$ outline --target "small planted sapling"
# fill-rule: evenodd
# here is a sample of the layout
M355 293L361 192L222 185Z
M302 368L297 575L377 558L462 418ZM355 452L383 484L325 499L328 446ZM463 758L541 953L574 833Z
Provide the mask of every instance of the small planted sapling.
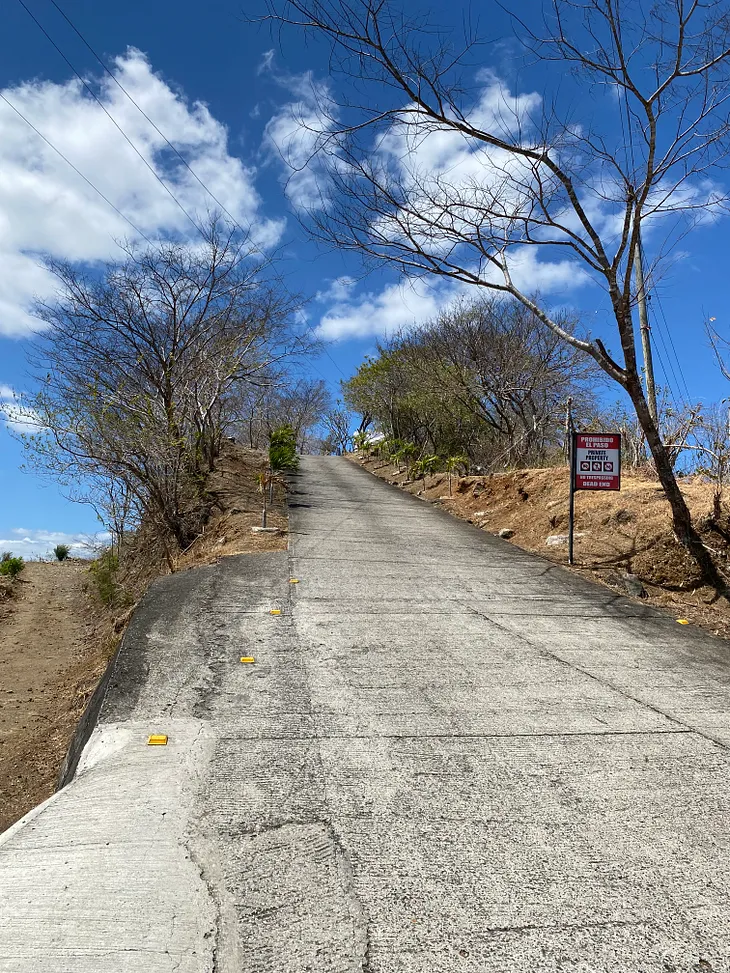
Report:
M456 455L447 457L445 465L448 476L449 497L452 497L452 477L456 472L457 476L460 470L466 470L468 467L468 458L463 455Z
M438 456L434 455L430 455L420 459L419 461L415 463L411 469L411 475L414 480L422 478L424 489L428 488L426 480L427 476L435 471L440 461Z

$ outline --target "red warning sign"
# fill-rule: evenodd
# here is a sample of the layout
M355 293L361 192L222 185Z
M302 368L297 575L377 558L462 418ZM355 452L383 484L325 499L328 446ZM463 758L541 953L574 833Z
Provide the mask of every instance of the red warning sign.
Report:
M585 433L575 433L574 446L575 451L574 466L574 490L620 490L620 468L621 438L620 434Z

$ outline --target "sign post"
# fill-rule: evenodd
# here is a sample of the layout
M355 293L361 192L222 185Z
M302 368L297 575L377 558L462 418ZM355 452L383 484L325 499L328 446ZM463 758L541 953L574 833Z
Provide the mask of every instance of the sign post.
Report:
M617 433L585 433L573 431L571 438L569 511L569 538L568 563L573 565L574 537L574 514L575 492L579 490L604 491L620 491L621 465L621 435Z

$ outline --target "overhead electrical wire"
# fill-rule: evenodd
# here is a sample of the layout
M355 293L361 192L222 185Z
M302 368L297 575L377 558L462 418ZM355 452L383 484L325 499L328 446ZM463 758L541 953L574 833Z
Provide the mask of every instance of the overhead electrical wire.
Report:
M680 358L676 350L673 339L659 294L655 292L657 305L671 346L673 355L676 362L681 380L687 399L688 405L691 400L691 397L682 366Z
M163 140L193 177L206 192L221 210L241 231L245 232L236 219L197 174L177 148L137 102L75 24L55 0L49 0L52 4L103 68L106 73L130 102L148 122Z
M53 6L68 24L115 84L158 134L187 170L221 210L242 233L248 233L207 185L197 174L177 148L137 102L90 43L81 31L55 0L49 0ZM340 373L346 377L344 372L325 347L324 350L325 355ZM56 48L73 70L72 66L55 44L49 37ZM47 33L32 14L28 11L47 37ZM18 1L28 10L24 0ZM313 331L313 325L306 330Z
M690 395L682 369L658 294L656 292L652 295L647 295L649 301L655 297L663 318L666 334L679 370L684 391L677 377L669 350L659 325L654 332L658 337L664 349L664 356L669 366L669 372L654 342L655 347L669 391L675 402L685 400L684 404L690 406ZM623 89L623 109L619 113L623 138L625 145L625 156L627 167L630 157L632 177L636 168L632 128L627 91ZM646 264L643 243L639 240L643 263ZM674 387L670 384L669 375L670 370L672 375ZM654 321L658 324L657 316L653 314ZM624 112L626 120L624 124Z
M153 167L111 114L93 89L78 71L26 4L24 0L17 0L75 75L90 95L114 125L125 140L185 216L206 241L208 236L198 224Z
M103 68L106 73L163 140L193 177L222 211L242 233L248 233L197 174L182 154L131 95L102 58L55 0L51 0L52 4ZM137 148L86 81L80 74L23 0L17 0L62 58L133 149L198 232L207 240L206 234L184 207L144 156ZM341 374L346 377L345 373L326 348L323 348L324 354ZM306 330L312 333L315 326L309 326ZM149 244L149 239L137 230ZM92 183L86 180L95 189ZM131 222L126 220L136 229ZM78 173L85 179L82 173Z
M1 91L0 99L6 104L69 166L83 181L87 183L102 200L106 203L140 236L151 246L151 240L128 217L124 215L110 199L86 176L38 129Z

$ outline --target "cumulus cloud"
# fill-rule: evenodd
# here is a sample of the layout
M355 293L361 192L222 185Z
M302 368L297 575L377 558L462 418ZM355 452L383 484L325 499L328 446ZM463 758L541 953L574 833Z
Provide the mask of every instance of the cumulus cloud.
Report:
M23 336L39 325L28 313L34 296L47 297L54 291L54 280L39 263L38 254L47 253L57 258L92 263L118 254L117 240L135 239L135 231L47 144L33 132L11 106L0 99L0 335ZM79 81L60 84L34 81L3 89L2 96L23 115L148 238L174 234L193 239L197 233L191 223ZM201 102L191 102L154 72L147 58L132 48L112 64L115 76L187 161L197 176L241 225L251 230L259 247L275 245L284 229L282 223L261 217L261 200L254 186L255 172L229 152L227 130ZM198 222L219 207L115 83L107 76L92 83L101 101L150 166L164 180L183 207Z
M90 558L96 556L101 548L110 542L111 536L108 532L100 532L93 534L69 533L39 529L11 528L8 538L0 538L0 552L8 551L27 560L51 556L54 546L65 543L70 549L70 557Z
M370 336L385 336L399 330L429 319L458 295L459 286L432 278L426 278L413 281L403 281L388 285L378 292L365 292L357 297L344 295L329 308L321 318L316 334L327 340L340 340L348 338L362 338Z
M326 340L339 340L372 336L384 336L433 318L438 312L459 298L473 298L483 291L478 286L437 277L425 277L390 284L375 292L354 293L355 282L350 278L339 278L317 296L318 302L330 305L321 317L317 331L318 336ZM524 292L555 296L561 301L564 295L591 282L590 278L570 261L540 261L536 248L524 247L514 251L509 261L510 271L516 285Z
M341 276L332 280L328 281L328 286L324 289L317 292L315 299L320 302L325 302L330 301L339 303L347 300L351 295L356 285L356 280L349 276Z

